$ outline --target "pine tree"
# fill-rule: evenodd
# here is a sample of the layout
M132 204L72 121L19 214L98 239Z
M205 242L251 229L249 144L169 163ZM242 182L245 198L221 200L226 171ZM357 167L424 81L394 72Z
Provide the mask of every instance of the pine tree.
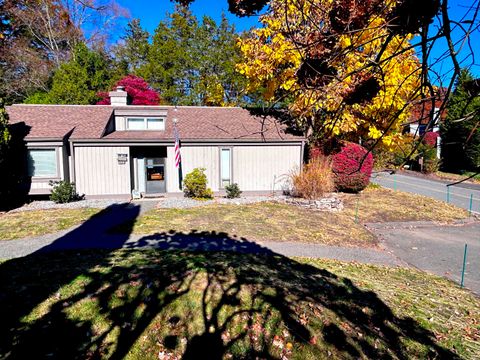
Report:
M139 68L145 65L150 45L149 42L149 33L141 27L140 19L134 19L127 24L126 33L122 38L122 42L114 47L113 52L115 54L115 58L118 64L123 70L125 74L135 74Z
M50 90L45 93L38 93L26 99L27 103L73 104L95 104L98 99L97 93L107 88L111 80L111 74L109 68L109 60L106 55L100 52L89 49L84 43L80 43L75 48L72 60L61 65L54 73Z
M195 63L197 59L191 52L194 34L198 26L196 19L188 8L178 7L176 12L169 15L167 20L161 21L155 31L147 59L147 64L139 71L139 75L146 79L149 84L154 88L159 91L163 99L168 103L183 105L192 104L192 100L191 95Z
M474 79L469 70L463 69L457 80L455 90L449 100L447 108L447 116L441 128L442 144L442 160L445 170L456 172L461 172L467 170L478 170L480 167L480 96L472 96L466 85Z
M160 22L153 36L153 40L149 50L146 63L138 72L152 87L158 91L164 101L171 104L186 105L222 105L239 104L242 100L243 78L236 72L235 65L240 56L236 44L237 33L224 17L218 26L211 17L204 17L200 23L187 7L177 7L176 11L168 16L167 20Z

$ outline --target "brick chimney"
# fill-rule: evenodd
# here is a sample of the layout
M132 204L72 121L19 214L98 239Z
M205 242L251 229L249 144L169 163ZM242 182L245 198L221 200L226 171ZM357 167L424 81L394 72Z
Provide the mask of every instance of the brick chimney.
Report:
M116 90L114 91L109 92L110 101L112 106L124 106L128 105L128 95L123 86L117 86Z

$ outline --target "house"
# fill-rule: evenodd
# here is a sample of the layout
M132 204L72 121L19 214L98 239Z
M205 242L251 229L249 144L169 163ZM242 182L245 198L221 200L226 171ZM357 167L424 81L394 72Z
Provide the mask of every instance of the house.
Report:
M289 173L302 166L305 138L288 133L285 127L272 118L252 115L249 111L238 107L135 106L127 105L127 93L120 88L110 93L112 105L13 105L7 108L12 126L21 125L28 129L25 140L29 186L28 195L47 194L51 192L49 180L65 180L75 182L78 192L89 198L130 198L133 194L151 196L181 194L180 175L175 163L174 129L175 123L181 140L182 172L183 176L196 167L205 167L209 185L218 194L229 184L238 183L242 191L249 193L265 193L280 190L286 185Z
M446 89L441 89L438 93L433 104L432 98L420 99L413 103L408 123L404 127L404 132L410 133L415 137L423 136L427 132L434 132L438 133L436 148L437 148L437 158L440 158L441 147L440 124L442 120L446 118L446 111L444 106ZM432 105L434 106L432 115Z

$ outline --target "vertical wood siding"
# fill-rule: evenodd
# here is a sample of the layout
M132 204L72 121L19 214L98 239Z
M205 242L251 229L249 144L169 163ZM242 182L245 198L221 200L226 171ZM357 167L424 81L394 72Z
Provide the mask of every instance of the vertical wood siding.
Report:
M301 145L256 145L254 146L235 146L233 149L233 182L238 183L241 190L246 191L263 191L282 190L288 180L288 176L290 172L301 168Z
M208 181L208 186L214 191L218 191L219 187L219 148L216 146L187 146L183 145L181 149L183 177L194 169L194 168L201 167L205 168ZM167 148L167 192L180 192L178 174L178 170L175 166L174 158L175 158L173 145Z
M238 183L242 191L264 191L281 190L288 179L288 174L301 166L301 144L296 145L228 145L232 150L232 169L233 174L232 181ZM219 191L220 173L220 150L222 146L184 146L182 148L182 163L184 176L196 167L205 167L209 186L214 191ZM178 171L175 167L174 160L174 147L167 147L167 192L179 192L178 181Z
M77 191L86 195L125 195L130 194L131 190L130 158L128 147L116 147L112 146L98 147L75 147L75 179ZM124 164L119 164L117 160L117 153L128 154L128 161Z

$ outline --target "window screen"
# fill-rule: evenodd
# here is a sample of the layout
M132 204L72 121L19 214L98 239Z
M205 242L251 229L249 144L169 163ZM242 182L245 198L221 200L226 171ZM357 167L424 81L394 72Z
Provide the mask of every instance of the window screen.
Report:
M225 148L227 149L221 149L221 186L224 187L231 184L231 149Z
M32 149L28 151L28 172L29 176L42 177L57 177L57 164L56 149Z
M145 119L143 118L128 118L127 121L127 129L130 130L145 130Z

